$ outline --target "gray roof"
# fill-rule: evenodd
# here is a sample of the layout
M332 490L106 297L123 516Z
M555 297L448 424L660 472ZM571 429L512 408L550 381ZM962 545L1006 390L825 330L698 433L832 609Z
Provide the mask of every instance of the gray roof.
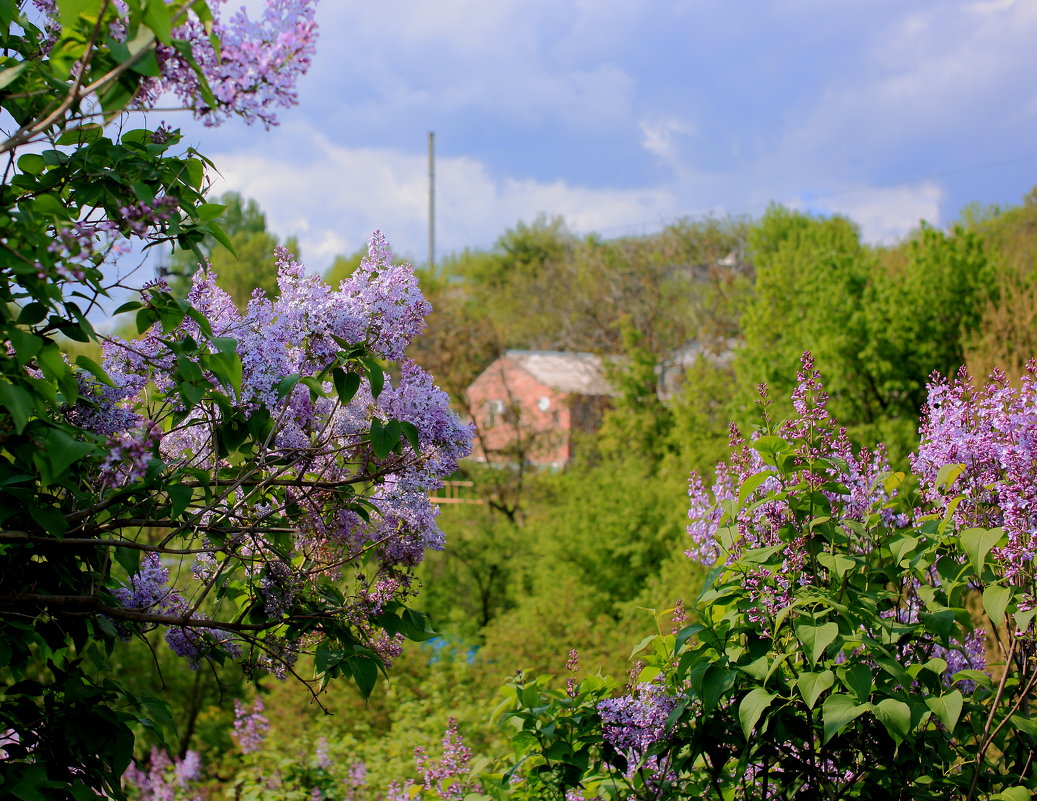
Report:
M588 353L549 351L508 350L503 354L519 367L530 374L544 385L561 392L586 395L615 395L614 391L605 378L602 361L599 356Z

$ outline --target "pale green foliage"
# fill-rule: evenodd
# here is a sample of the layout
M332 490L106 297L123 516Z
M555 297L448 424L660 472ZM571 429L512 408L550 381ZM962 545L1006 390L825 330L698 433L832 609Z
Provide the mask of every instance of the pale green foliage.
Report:
M218 285L229 293L239 307L244 307L254 290L258 288L270 295L276 294L277 286L276 280L277 272L274 250L282 243L267 229L266 216L253 199L246 199L237 193L230 192L223 195L218 202L225 207L221 216L221 223L233 248L233 252L217 242L213 237L206 237L199 246L211 269L218 277ZM179 250L173 254L166 268L171 286L182 295L189 290L194 271L206 265L199 263L197 254L192 251ZM296 238L289 238L283 244L296 258L301 256Z

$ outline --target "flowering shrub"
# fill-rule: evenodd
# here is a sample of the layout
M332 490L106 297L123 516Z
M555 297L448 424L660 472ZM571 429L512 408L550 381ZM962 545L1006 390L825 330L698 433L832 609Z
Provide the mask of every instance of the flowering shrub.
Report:
M1028 704L1035 685L1029 492L1037 442L1030 433L1035 418L1034 369L1018 391L997 374L979 390L963 374L950 383L934 375L914 463L917 477L890 471L882 454L855 453L827 410L824 389L807 353L794 398L796 419L778 425L769 420L747 440L733 430L731 464L719 466L712 498L697 476L690 481L692 557L716 562L691 616L696 622L647 639L636 651L642 666L624 695L611 698L606 682L588 679L564 693L527 682L519 684L503 715L518 728L512 740L519 760L510 770L481 777L486 794L496 798L619 799L771 799L798 798L1025 799L1037 785L1031 767L1037 732Z
M147 120L158 98L172 93L209 124L235 117L273 124L273 106L289 106L315 43L314 0L270 0L255 20L242 11L223 19L224 0L39 0L0 4L0 106L14 130L0 145L10 159L0 200L0 511L0 688L4 758L0 763L0 796L25 798L122 797L121 778L130 764L137 731L170 741L174 722L161 699L134 696L112 672L108 656L126 639L160 629L170 647L196 669L237 662L248 675L261 669L304 680L316 696L336 676L351 679L366 695L406 640L430 636L425 618L406 608L413 566L443 542L427 495L467 451L470 432L449 410L445 394L404 353L429 311L409 267L394 266L387 242L377 234L362 268L337 288L328 287L281 251L277 297L257 294L241 313L203 270L186 302L153 283L115 313L134 313L140 338L128 341L100 335L89 321L111 291L132 289L113 276L113 265L133 249L170 244L192 249L207 236L228 241L215 221L223 207L205 201L209 162L191 149L179 152L180 131ZM161 748L151 760L151 791L161 796L172 786ZM298 659L311 654L315 672L301 675ZM67 340L85 345L77 356L67 355ZM138 113L149 129L127 124ZM400 362L396 381L385 371Z

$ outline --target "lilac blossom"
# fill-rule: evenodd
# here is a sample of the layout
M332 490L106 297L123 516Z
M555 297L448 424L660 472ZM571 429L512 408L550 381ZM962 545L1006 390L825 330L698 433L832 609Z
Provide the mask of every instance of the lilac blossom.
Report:
M255 293L245 309L239 310L208 269L197 272L188 300L211 328L211 335L190 315L170 332L156 325L136 341L106 340L103 366L115 386L89 386L94 401L68 414L107 433L115 446L102 471L135 477L151 459L130 451L142 448L139 431L152 418L162 421L161 441L152 441L166 471L237 469L215 450L216 434L228 403L239 418L269 420L271 432L245 464L251 482L204 503L191 498L185 511L194 527L192 578L209 584L228 571L240 571L249 582L252 602L269 620L280 620L311 598L311 582L322 577L340 579L357 560L374 558L379 567L358 578L342 612L387 664L399 654L399 638L383 636L369 622L389 600L403 600L411 591L407 573L430 550L444 547L436 507L428 497L471 449L472 429L451 410L448 397L415 362L404 360L398 381L387 380L376 396L367 364L349 355L349 347L395 359L423 327L427 307L410 266L394 264L386 240L376 232L361 270L335 290L310 273L284 249L277 250L279 294ZM167 613L190 615L190 623L167 631L169 645L195 665L216 648L234 654L238 646L227 634L203 624L204 617L184 602ZM250 650L250 662L284 677L303 648L272 629L261 636L263 647ZM176 382L186 362L227 399L221 405L204 399L187 408ZM240 385L220 385L205 359L232 341L241 365ZM376 453L371 440L373 421L411 426L396 448ZM356 373L357 390L345 403L338 397L328 372L332 366ZM176 353L167 342L189 337L209 352ZM274 549L265 534L278 529L289 537ZM323 376L322 395L298 378ZM162 286L145 289L144 301L151 304Z
M754 444L763 435L759 432L748 442L732 424L730 437L731 461L717 466L712 492L708 492L700 476L693 472L689 480L689 535L693 544L686 552L689 558L708 563L723 557L728 564L734 562L748 550L781 545L781 568L758 567L746 573L744 580L754 604L748 611L748 617L766 632L769 620L791 603L795 589L813 581L804 568L806 551L806 533L792 538L782 533L795 518L790 501L800 491L810 493L820 489L838 518L862 522L889 499L881 480L889 468L884 449L854 451L845 432L827 412L828 396L809 352L804 354L792 400L797 415L777 428L780 436L795 447L795 460L802 469L793 479L802 482L803 489L790 488L788 497L768 497L784 489L783 480L764 460ZM756 475L764 477L725 521L724 508L737 503L742 486ZM891 513L884 512L885 522L892 522ZM761 396L766 403L766 389L761 387ZM825 457L825 461L815 464L813 460Z
M161 434L153 427L150 426L114 435L107 442L107 454L99 466L99 474L105 486L123 486L134 483L145 476L161 440Z
M1034 551L1037 546L1037 364L1031 360L1018 390L1010 385L1003 371L995 371L986 385L977 389L964 367L950 382L935 373L928 384L928 401L923 410L918 451L912 459L912 467L921 479L925 496L962 528L1002 526L1009 542L993 551L1000 569L1009 581L1024 586L1033 578ZM961 474L949 481L941 480L941 469L960 464Z
M240 655L240 648L225 631L201 626L179 626L173 622L189 617L189 606L177 590L169 585L169 571L163 566L157 553L150 552L143 559L141 568L131 576L129 586L117 588L112 593L121 605L126 609L163 615L169 618L171 624L164 635L167 643L176 654L187 659L189 665L193 670L199 666L201 660L220 650L233 656ZM205 619L199 612L193 614L193 620Z
M123 776L124 781L136 789L140 801L192 801L201 797L192 786L201 779L201 761L198 753L188 750L182 758L176 757L171 758L165 751L153 747L146 765L135 762L130 764Z
M261 698L257 696L250 708L237 698L234 702L235 716L233 737L242 753L246 755L258 751L262 746L269 729L269 720L262 714L265 708Z
M444 801L461 801L469 793L480 792L479 786L466 780L472 755L471 749L464 745L463 738L458 730L456 720L451 717L441 742L442 752L438 760L431 759L422 747L417 747L414 752L416 765L423 778L423 787L429 799L435 798Z
M219 125L231 116L240 116L249 124L259 121L268 127L277 123L274 107L289 108L297 103L296 83L309 68L317 40L316 0L267 0L258 18L252 19L243 7L225 20L220 12L227 0L208 0L214 15L210 30L197 16L185 11L176 12L171 38L189 43L192 57L202 72L216 102L214 106L204 99L198 74L181 52L171 45L157 44L156 54L160 75L145 80L136 101L138 107L146 109L154 106L164 93L173 93L207 125ZM32 0L44 16L47 33L54 38L60 29L56 4L49 0ZM128 35L124 8L116 6L122 15L109 26L109 34L118 40Z
M665 687L656 682L644 682L637 685L633 693L617 698L601 700L598 705L598 711L602 721L603 738L627 758L627 778L641 766L658 779L663 778L667 772L663 766L659 765L656 757L651 757L641 765L647 750L655 743L666 739L669 734L665 723L676 705L676 699L669 695Z
M357 761L350 765L348 776L343 781L345 786L344 797L344 801L359 801L361 790L367 783L368 770L365 761Z

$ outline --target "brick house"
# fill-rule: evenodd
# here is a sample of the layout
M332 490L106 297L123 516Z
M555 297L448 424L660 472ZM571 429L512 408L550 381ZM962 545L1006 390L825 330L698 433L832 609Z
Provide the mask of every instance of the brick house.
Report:
M482 461L520 461L548 467L561 467L569 462L573 454L573 432L591 432L597 428L615 393L605 378L601 358L590 353L508 350L481 373L465 391L468 408L478 429L473 458Z

